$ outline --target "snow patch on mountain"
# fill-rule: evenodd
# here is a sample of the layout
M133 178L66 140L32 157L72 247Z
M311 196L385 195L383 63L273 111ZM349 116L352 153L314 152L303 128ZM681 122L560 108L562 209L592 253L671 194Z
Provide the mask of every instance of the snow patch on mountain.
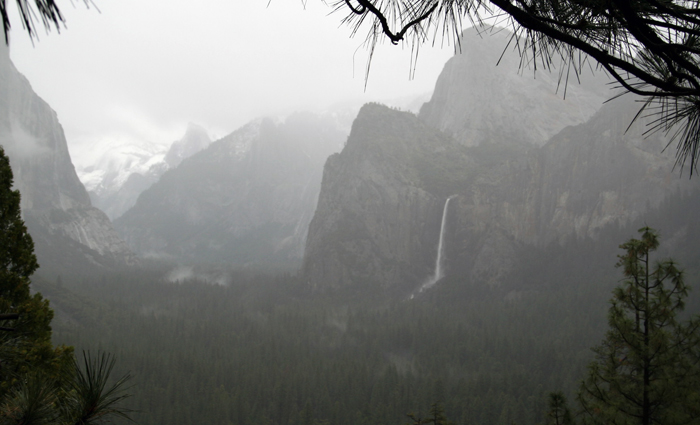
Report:
M163 162L168 149L167 146L147 142L137 145L132 142L111 141L105 144L98 143L93 146L91 155L82 155L81 162L76 162L76 172L88 191L100 195L118 190L127 180L132 173L145 174L153 167ZM93 157L89 159L85 157Z
M137 144L132 141L114 140L96 142L91 148L76 153L76 172L89 193L93 204L102 210L113 220L121 215L134 205L139 195L159 179L167 170L175 167L188 157L207 147L211 142L206 130L202 127L195 124L189 124L184 136L171 144L161 144L145 141Z

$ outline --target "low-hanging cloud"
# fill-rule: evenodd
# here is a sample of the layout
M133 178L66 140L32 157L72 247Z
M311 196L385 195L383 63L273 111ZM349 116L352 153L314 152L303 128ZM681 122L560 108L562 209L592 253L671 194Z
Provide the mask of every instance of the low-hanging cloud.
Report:
M229 278L226 273L218 271L210 271L206 272L197 270L192 266L185 266L181 265L176 267L169 272L166 277L166 280L172 283L182 283L188 281L198 281L218 285L225 286L229 284Z
M51 153L51 149L46 144L44 140L32 134L24 128L24 126L16 120L11 120L8 128L0 129L0 141L11 160L23 160Z

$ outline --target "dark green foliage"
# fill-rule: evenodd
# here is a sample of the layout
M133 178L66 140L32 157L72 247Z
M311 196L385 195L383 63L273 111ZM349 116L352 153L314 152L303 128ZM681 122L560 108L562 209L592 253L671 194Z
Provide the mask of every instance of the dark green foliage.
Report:
M126 397L121 391L126 378L122 378L113 384L108 382L114 362L110 356L103 354L94 359L84 353L84 370L72 361L72 347L54 347L51 341L52 331L50 324L54 314L47 301L39 293L31 294L29 277L38 267L33 250L33 243L20 216L20 193L12 188L13 177L8 158L0 146L0 313L18 313L20 318L5 322L5 326L12 330L0 330L0 425L29 425L55 424L84 425L101 420L108 416L126 417L125 411L117 405Z
M29 277L38 267L36 259L33 253L33 243L21 218L20 207L20 195L18 190L12 190L13 176L8 157L4 153L4 149L0 146L0 269L3 279L16 279L17 283L3 287L1 295L8 299L24 298L29 289L24 285L19 285L20 281L26 281Z
M55 424L59 417L57 410L53 407L56 400L56 382L48 379L43 375L33 375L24 380L18 385L12 388L6 396L0 400L0 424L5 425L10 425L29 424L34 425Z
M413 413L409 413L407 416L412 420L408 425L425 425L429 424L436 425L455 425L454 423L448 420L444 413L444 409L442 405L436 402L432 404L427 417L420 417Z
M116 417L129 420L129 410L121 406L122 402L131 396L126 391L125 385L130 379L130 375L124 375L115 382L111 383L110 378L115 362L115 358L106 353L99 353L96 357L92 357L89 353L83 352L82 368L77 362L74 366L74 377L70 382L69 390L60 396L59 403L64 421L71 424L84 425L101 422L106 418L112 419Z
M110 377L115 360L109 355L103 353L94 358L83 352L83 367L75 362L70 370L66 370L61 379L55 379L40 371L34 371L24 376L20 383L12 388L0 401L0 425L37 425L50 424L85 425L104 422L117 418L129 419L128 410L120 406L121 402L130 396L124 392L124 385L130 377L125 376L112 383Z
M19 319L4 322L4 327L15 329L11 331L0 331L0 400L9 391L19 385L22 377L29 373L45 373L47 378L60 379L64 369L69 365L71 349L62 346L54 348L51 342L51 323L53 312L49 307L49 303L39 294L30 294L30 276L38 266L33 251L33 243L21 218L20 207L20 193L16 190L12 190L13 177L8 158L4 155L4 150L0 146L0 313L19 313Z
M405 413L442 399L445 416L459 423L486 424L537 423L545 409L545 388L564 388L569 391L589 360L588 349L602 334L602 310L591 306L604 303L607 286L576 286L543 292L526 292L513 299L504 299L510 290L483 287L463 281L446 282L444 290L455 287L446 300L436 295L379 307L362 298L350 303L331 298L313 299L304 290L304 283L292 276L258 276L243 272L230 272L230 285L223 287L193 280L172 284L159 279L160 272L143 272L111 276L83 282L66 281L63 288L51 289L65 315L58 315L57 338L85 349L99 347L114 353L121 359L114 373L131 370L136 383L129 404L135 421L143 425L166 423L175 425L197 422L244 424L263 423L290 425L327 422L340 425L362 423L396 425L405 423ZM66 290L81 294L72 303Z
M569 425L573 422L571 413L567 405L565 396L560 392L555 392L549 394L549 409L547 415L547 425Z
M678 320L678 316L683 309L688 292L682 272L672 260L653 262L650 255L659 247L659 237L652 228L640 228L641 238L631 240L620 246L626 252L619 256L618 267L623 268L624 280L614 291L608 318L610 328L602 344L595 348L596 359L589 367L588 375L581 385L579 399L586 423L601 424L663 424L667 425L691 423L700 419L700 412L697 408L699 399L700 367L698 363L698 351L700 347L700 318L694 317L684 322Z
M618 276L610 264L620 240L628 238L634 228L610 226L597 241L586 239L530 249L519 267L522 276L512 275L500 286L487 286L456 275L444 279L433 289L413 299L388 303L364 287L354 292L310 293L303 281L292 275L275 276L255 274L244 270L226 270L228 286L217 286L193 278L170 284L162 278L170 269L157 268L79 280L63 277L63 285L36 281L57 310L55 338L83 349L100 348L114 353L120 360L113 371L118 376L129 369L134 377L133 397L127 401L136 422L142 425L198 423L300 425L406 424L406 411L425 419L430 413L415 411L440 399L446 416L458 424L523 425L541 423L548 409L548 388L561 388L563 394L572 394L591 359L590 347L604 337L606 302ZM686 214L692 198L670 198L659 218ZM667 222L668 233L696 232L692 223L678 227ZM682 243L688 255L698 251L696 238ZM697 298L688 300L689 310L698 311ZM655 213L648 220L658 223Z

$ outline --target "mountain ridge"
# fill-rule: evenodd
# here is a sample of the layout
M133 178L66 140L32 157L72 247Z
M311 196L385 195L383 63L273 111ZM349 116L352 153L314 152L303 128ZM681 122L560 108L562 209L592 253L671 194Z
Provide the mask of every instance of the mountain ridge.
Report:
M650 118L641 118L627 129L639 107L630 96L606 104L585 122L563 128L547 140L535 143L512 143L507 127L501 137L471 146L433 127L433 122L420 113L418 117L377 105L366 105L356 119L344 151L329 158L325 168L318 208L311 225L301 273L312 288L322 291L351 287L379 287L386 293L402 296L413 294L434 271L443 207L447 198L454 196L446 215L447 224L445 268L449 274L485 284L497 285L509 278L521 262L520 255L527 247L563 243L571 238L598 238L603 229L636 221L672 193L693 191L697 185L673 175L674 155L664 149L669 139L663 134L645 134ZM396 211L417 211L413 216L402 216Z
M495 31L484 27L465 30L460 39L461 52L450 58L438 78L431 99L422 106L419 117L467 146L477 146L485 142L492 142L540 146L566 126L579 124L589 119L613 94L609 88L609 78L602 73L579 75L567 75L574 71L569 68L559 70L552 65L535 70L527 51L521 60L518 43L510 32L502 29Z
M224 137L165 173L157 183L142 193L135 205L114 223L117 229L134 249L143 255L189 263L202 261L207 262L257 266L271 264L287 267L300 261L306 236L306 228L315 208L323 162L330 153L339 149L344 136L332 122L312 114L297 113L290 116L283 122L270 119L258 119Z

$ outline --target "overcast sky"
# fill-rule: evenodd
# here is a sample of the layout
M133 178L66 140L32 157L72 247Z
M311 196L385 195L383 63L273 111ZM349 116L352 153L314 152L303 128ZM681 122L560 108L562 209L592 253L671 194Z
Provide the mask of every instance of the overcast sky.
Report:
M299 109L322 109L336 102L354 99L366 101L382 100L431 92L444 63L453 53L453 46L422 46L415 77L409 80L411 56L409 48L384 44L375 55L366 92L364 75L368 52L362 45L364 33L352 38L350 28L340 26L341 14L329 14L331 9L320 0L309 0L306 6L299 0L228 0L94 0L100 11L85 8L79 0L73 8L68 0L61 2L67 27L59 33L41 34L34 47L14 15L10 55L18 69L28 78L36 92L56 110L72 151L105 140L140 140L167 144L181 136L188 122L195 122L209 129L213 136L223 136L259 115L280 115Z

